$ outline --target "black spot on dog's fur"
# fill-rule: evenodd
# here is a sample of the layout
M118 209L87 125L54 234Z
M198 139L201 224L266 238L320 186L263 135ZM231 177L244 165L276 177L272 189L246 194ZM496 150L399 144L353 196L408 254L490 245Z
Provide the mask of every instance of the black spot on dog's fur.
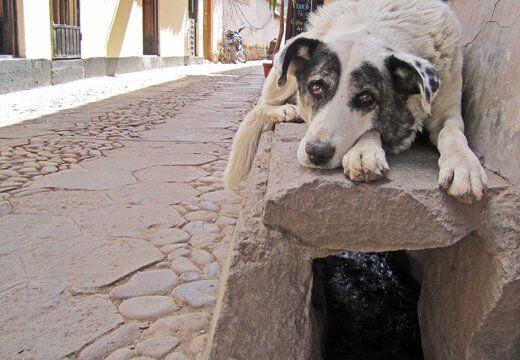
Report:
M433 93L434 91L434 93L438 90L439 86L439 82L433 78L430 78L429 81L430 87Z
M427 102L430 103L431 101L431 93L429 89L430 88L425 88L424 93L425 91L425 97Z
M305 63L296 70L300 99L303 103L312 108L313 112L317 111L328 103L335 96L341 74L341 64L338 56L323 43L317 46L310 59L305 61ZM315 83L323 89L323 93L318 96L311 93L311 86Z
M403 143L408 139L415 136L415 129L416 120L406 105L406 101L410 95L410 87L402 87L395 84L391 75L381 70L369 63L365 62L359 68L352 72L350 81L353 98L349 100L349 106L353 109L366 113L374 112L371 119L375 129L379 130L381 134L383 145L385 149L391 152L396 152L401 148ZM356 107L355 96L363 92L370 92L376 101L370 107L364 108Z

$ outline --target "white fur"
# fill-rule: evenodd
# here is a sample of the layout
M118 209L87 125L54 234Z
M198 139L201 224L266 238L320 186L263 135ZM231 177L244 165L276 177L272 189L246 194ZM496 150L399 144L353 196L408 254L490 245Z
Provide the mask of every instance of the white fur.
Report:
M462 60L459 24L448 6L438 0L339 0L322 8L310 17L308 30L297 37L315 38L324 42L340 56L342 71L347 72L364 61L381 62L390 52L400 59L414 58L425 64L432 64L443 81L432 104L425 103L424 88L420 88L422 94L409 97L408 107L416 117L418 129L425 128L429 131L432 143L436 145L441 155L439 161L440 170L439 186L460 199L468 202L481 198L486 185L486 175L477 158L469 148L463 132L464 127L461 115ZM310 126L298 150L299 161L305 166L312 166L305 155L305 144L308 139L327 139L339 149L329 167L343 165L346 176L354 180L371 181L384 175L388 169L379 136L372 131L361 116L350 114L345 126L345 108L342 102L349 95L346 89L338 89L339 94L324 109L314 115L300 104L298 112ZM266 81L259 103L245 119L236 135L227 169L224 176L226 186L232 187L247 176L253 159L264 122L276 122L289 120L296 115L284 105L285 101L298 91L293 69L289 68L286 85L279 87L277 83L281 70L282 51L275 58L275 67ZM414 138L405 140L401 150L407 148Z

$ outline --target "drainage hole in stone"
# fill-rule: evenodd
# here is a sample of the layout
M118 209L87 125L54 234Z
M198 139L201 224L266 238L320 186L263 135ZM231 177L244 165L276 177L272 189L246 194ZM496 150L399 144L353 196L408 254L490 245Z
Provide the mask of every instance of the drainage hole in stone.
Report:
M313 260L314 278L312 300L316 321L316 327L320 340L320 351L324 360L423 360L417 311L420 287L410 275L407 254L401 250L396 252L370 253L345 252L338 256L332 256Z

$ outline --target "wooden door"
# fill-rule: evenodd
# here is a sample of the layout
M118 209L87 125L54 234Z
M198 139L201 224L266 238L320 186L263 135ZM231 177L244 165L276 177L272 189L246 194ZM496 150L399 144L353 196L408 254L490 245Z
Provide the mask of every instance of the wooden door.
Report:
M204 0L204 8L203 31L203 44L204 58L212 61L213 54L212 53L212 0Z
M53 26L53 59L75 59L81 57L81 38L79 10L79 0L53 0L52 18Z
M157 0L143 0L143 55L159 55L158 23L158 11Z
M0 55L11 55L13 56L17 55L17 46L16 23L16 15L15 0L0 0Z

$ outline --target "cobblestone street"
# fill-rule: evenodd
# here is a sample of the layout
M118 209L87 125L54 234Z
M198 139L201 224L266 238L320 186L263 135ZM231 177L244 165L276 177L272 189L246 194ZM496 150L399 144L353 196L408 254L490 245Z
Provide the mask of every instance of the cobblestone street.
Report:
M241 198L238 194L224 189L221 181L234 131L244 114L257 102L263 80L261 67L253 66L206 76L191 76L41 117L21 124L0 128L0 309L0 358L5 359L150 359L202 359L205 348L223 264L239 211Z

